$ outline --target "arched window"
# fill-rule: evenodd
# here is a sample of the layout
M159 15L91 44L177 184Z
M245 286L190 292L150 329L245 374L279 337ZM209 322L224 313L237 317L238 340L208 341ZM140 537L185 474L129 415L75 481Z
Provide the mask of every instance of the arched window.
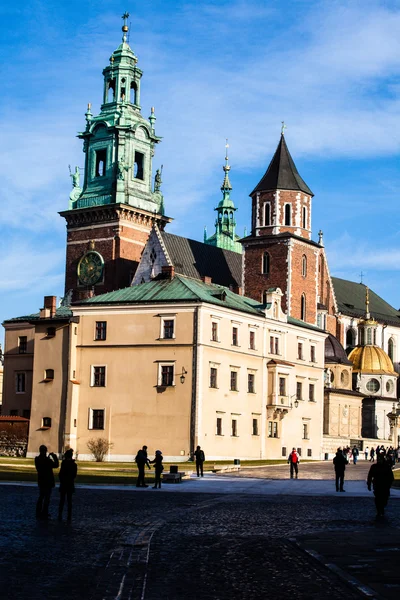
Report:
M302 294L301 301L301 320L305 321L306 319L306 298L305 294Z
M354 347L355 345L356 338L356 334L353 328L349 328L346 333L346 347Z
M394 342L393 338L389 338L388 343L388 355L392 362L394 362Z
M232 222L233 219L233 212L232 211L229 213L229 217Z
M262 262L262 273L268 275L269 275L270 269L270 256L268 252L264 252Z
M136 104L136 100L137 88L136 83L132 81L130 85L130 101L132 104Z
M121 102L125 100L126 98L126 82L125 78L122 78L121 83L120 96L120 100Z
M290 226L291 224L291 206L290 204L286 204L285 207L285 225Z
M266 202L264 206L264 226L269 226L271 223L271 206L269 202Z
M107 95L106 102L109 103L114 101L115 95L115 80L108 80L107 85Z
M307 227L307 208L304 206L302 209L302 226L305 230Z
M304 255L303 254L302 261L302 276L305 277L307 276L307 257Z

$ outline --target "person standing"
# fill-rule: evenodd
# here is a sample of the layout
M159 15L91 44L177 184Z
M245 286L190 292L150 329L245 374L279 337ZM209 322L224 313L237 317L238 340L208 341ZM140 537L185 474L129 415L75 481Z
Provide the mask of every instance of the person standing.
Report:
M375 462L375 448L373 447L371 447L370 456L370 462Z
M144 445L141 450L139 450L135 458L136 463L139 471L137 480L136 487L143 487L147 488L148 487L145 483L145 466L147 465L148 469L150 469L149 459L147 453L147 446Z
M358 460L359 452L358 448L354 445L353 450L352 448L351 452L353 459L353 464L356 465Z
M288 463L290 463L290 478L293 478L294 472L295 474L295 478L298 478L298 467L300 460L299 454L298 453L294 447L293 448L291 454L290 454L288 459Z
M75 461L73 458L73 449L69 449L64 453L64 457L61 464L61 468L59 473L60 489L59 487L60 497L58 519L62 521L62 515L66 497L67 499L67 520L70 521L72 516L72 495L75 491L74 481L77 474L77 466Z
M364 451L365 459L366 462L368 459L369 451L369 447L367 446Z
M38 475L39 498L38 498L36 506L36 518L41 519L48 519L49 515L48 511L52 490L55 486L55 482L53 470L59 467L59 462L56 453L51 453L47 457L47 448L45 445L41 445L39 449L39 455L35 457L35 465Z
M162 452L160 450L156 450L155 454L155 458L151 461L149 462L154 464L155 472L155 484L152 489L157 489L157 486L160 490L161 488L161 475L164 469L162 462L163 460Z
M348 461L343 452L341 447L339 447L333 460L335 472L336 492L345 492L344 487L344 483L345 469Z
M205 456L204 452L199 445L198 445L194 454L196 462L196 465L197 477L199 477L201 472L201 477L203 477L203 464L205 460Z
M371 485L372 483L375 500L375 504L377 512L377 517L384 516L384 510L387 505L390 494L390 488L393 482L394 478L392 470L389 464L385 460L384 456L380 454L377 459L377 463L372 465L369 471L367 480L368 490L371 490Z

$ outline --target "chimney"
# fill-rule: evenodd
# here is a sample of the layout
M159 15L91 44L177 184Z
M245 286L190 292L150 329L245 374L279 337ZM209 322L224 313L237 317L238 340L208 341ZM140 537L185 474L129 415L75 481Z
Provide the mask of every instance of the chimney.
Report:
M232 290L235 294L239 295L243 295L243 292L242 287L237 286L233 286L233 290Z
M162 278L163 279L168 279L172 280L174 278L175 274L175 268L176 267L167 265L168 266L162 266L162 272L161 270Z
M204 283L208 285L212 284L212 278L208 276L204 276L201 278Z
M45 296L44 299L44 308L47 314L47 310L49 311L49 315L51 318L55 316L56 312L56 305L57 297L55 296Z

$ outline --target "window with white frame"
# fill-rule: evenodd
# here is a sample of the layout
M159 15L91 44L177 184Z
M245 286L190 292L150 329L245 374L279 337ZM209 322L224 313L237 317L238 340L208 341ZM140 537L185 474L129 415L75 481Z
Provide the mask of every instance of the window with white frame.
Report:
M304 360L303 351L303 344L302 342L298 342L298 359L300 360Z
M248 373L248 393L255 393L255 374L253 373Z
M174 376L174 371L175 367L174 363L159 363L158 382L158 386L163 387L169 387L175 385Z
M236 371L231 371L230 376L230 390L233 391L238 391L238 372Z
M102 340L102 341L106 340L107 325L107 321L96 321L95 328L95 340L98 341Z
M161 317L161 326L160 339L175 339L175 317L171 315L166 315Z
M216 367L210 367L210 388L217 388L217 376L218 372Z
M26 373L24 372L17 372L15 376L15 379L16 393L25 393L26 391Z
M274 335L270 335L270 353L273 354L279 354L279 343L280 339L279 337Z
M254 330L250 330L249 333L249 349L255 350L255 335L256 335Z
M232 345L234 346L238 346L239 344L239 336L238 327L234 326L232 328Z
M106 385L106 366L92 366L91 373L91 386L94 387L105 387Z
M287 381L285 377L279 377L279 395L282 396L286 396L286 381Z
M278 436L278 423L274 421L269 421L268 424L268 437L273 438L277 438Z
M219 341L218 333L218 322L214 321L212 321L211 326L211 340L217 342Z
M313 345L311 345L310 348L310 361L315 363L316 361L316 347Z
M88 428L92 430L104 430L105 420L105 409L95 409L89 408L89 421Z
M27 336L19 336L18 341L18 348L19 354L23 354L27 353Z

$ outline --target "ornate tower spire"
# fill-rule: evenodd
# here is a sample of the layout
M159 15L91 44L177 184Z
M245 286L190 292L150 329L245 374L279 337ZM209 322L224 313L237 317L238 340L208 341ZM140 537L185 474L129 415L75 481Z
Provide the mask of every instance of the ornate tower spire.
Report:
M216 230L214 235L207 239L205 235L204 241L208 244L241 253L242 249L241 243L237 240L241 238L235 234L236 227L235 214L237 209L234 204L230 196L232 190L232 186L229 179L229 172L231 168L229 164L228 151L229 145L226 139L225 152L225 163L222 168L225 174L221 189L223 197L215 209L217 212L217 218L215 224Z

